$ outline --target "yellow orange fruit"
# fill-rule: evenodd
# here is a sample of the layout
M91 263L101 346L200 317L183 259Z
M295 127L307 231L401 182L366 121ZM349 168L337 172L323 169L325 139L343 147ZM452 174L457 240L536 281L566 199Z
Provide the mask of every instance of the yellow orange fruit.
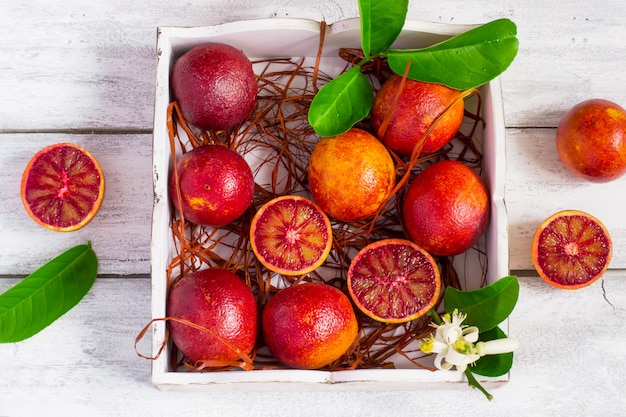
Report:
M404 225L412 240L432 254L439 256L449 256L462 253L475 244L486 229L489 218L489 197L486 187L478 174L462 162L450 160L443 160L432 164L423 170L410 184L402 208L402 214Z
M617 179L626 173L626 110L614 103L607 100L597 99L591 99L578 104L571 108L565 115L559 123L556 134L556 144L559 157L565 167L574 175L592 182L607 182Z
M392 159L384 145L375 137L364 130L353 128L345 133L337 136L321 139L316 145L309 160L308 178L311 192L316 203L332 218L347 222L364 220L373 216L387 200L395 184L395 167Z
M98 211L103 200L105 187L104 174L98 162L92 154L78 145L67 143L59 143L48 146L36 153L26 166L21 183L21 196L23 204L30 217L45 228L57 231L73 231L81 228L91 221Z
M402 90L398 98L398 92L402 85L402 77L395 75L386 81L376 95L371 114L371 120L374 131L377 133L387 118L389 122L380 140L393 151L402 155L410 155L416 145L421 139L437 116L445 112L434 129L425 140L420 153L425 154L432 153L440 149L456 135L462 123L464 115L464 101L460 98L461 92L439 84L427 83L406 79Z
M293 368L308 369L318 369L330 364L345 354L355 340L358 332L358 324L349 298L337 288L321 283L306 283L291 286L280 291L269 300L262 313L262 328L263 336L269 350L276 359L283 364Z
M531 250L533 263L536 270L542 279L551 285L563 289L579 289L590 285L599 279L608 268L612 254L612 241L608 231L601 221L588 213L578 210L564 210L555 213L542 222L534 235Z

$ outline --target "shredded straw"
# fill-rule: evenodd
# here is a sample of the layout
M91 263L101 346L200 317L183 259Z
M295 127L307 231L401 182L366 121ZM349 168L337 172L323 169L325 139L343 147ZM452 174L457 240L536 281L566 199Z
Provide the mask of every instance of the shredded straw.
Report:
M476 90L464 91L459 100L475 93L478 98L475 113L465 110L464 128L470 131L465 134L459 132L453 141L435 154L420 157L421 142L408 159L391 153L397 168L397 185L388 201L372 220L356 223L333 222L333 248L324 266L306 276L296 277L277 276L266 269L256 260L249 243L249 226L254 213L266 202L279 195L292 194L307 195L307 171L309 156L318 139L307 119L309 106L319 88L331 79L319 70L324 36L322 31L318 55L314 64L305 66L306 59L272 59L254 62L256 68L262 68L258 75L259 92L256 107L246 122L228 131L199 131L186 123L175 101L168 108L168 128L173 162L183 153L203 144L218 144L232 148L245 157L253 169L256 181L254 203L238 221L221 228L201 227L184 220L177 212L170 222L177 255L171 261L167 270L168 287L182 276L207 267L218 267L230 270L241 276L253 291L261 308L278 289L301 281L324 282L346 291L346 275L351 258L368 243L385 238L406 238L399 221L399 209L409 181L428 164L441 159L458 159L479 170L482 165L482 153L474 135L484 125L479 113L481 99ZM366 368L393 368L398 358L417 367L427 367L419 361L423 356L415 343L432 332L430 315L402 324L386 324L375 321L362 314L355 308L360 328L357 338L346 354L324 369L331 370ZM261 345L250 354L240 353L241 361L233 363L200 362L190 363L172 347L172 370L225 370L239 367L247 370L283 368ZM384 59L376 59L362 68L376 89L392 74ZM450 257L438 257L443 286L462 287ZM353 49L341 49L340 56L346 63L345 71L362 58L362 51ZM483 285L485 280L486 254L475 246L480 258ZM366 118L357 127L373 132ZM176 317L152 320L179 321Z

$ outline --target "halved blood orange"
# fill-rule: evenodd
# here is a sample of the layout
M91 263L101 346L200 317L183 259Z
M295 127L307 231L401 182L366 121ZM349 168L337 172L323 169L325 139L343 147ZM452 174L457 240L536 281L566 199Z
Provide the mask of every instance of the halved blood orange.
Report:
M367 245L354 257L348 270L347 284L350 295L357 306L364 314L378 321L388 323L401 323L416 319L427 313L436 303L441 291L441 282L439 269L433 257L421 247L410 241L402 239L384 239Z
M612 253L612 240L606 228L598 219L587 213L579 210L564 210L556 213L546 219L540 226L534 236L532 246L532 258L534 266L539 275L549 284L562 289L577 289L588 286L599 279L609 266Z
M252 220L250 228L250 240L251 246L258 260L268 269L281 274L290 276L306 274L323 264L330 252L332 245L332 230L330 222L326 215L317 205L307 198L299 196L288 195L278 197L264 204L255 215Z
M95 216L101 205L104 194L104 177L103 172L98 162L91 153L77 145L69 143L59 143L48 146L36 153L27 165L22 178L21 187L21 196L24 206L30 217L45 228L58 231L73 231L82 228Z

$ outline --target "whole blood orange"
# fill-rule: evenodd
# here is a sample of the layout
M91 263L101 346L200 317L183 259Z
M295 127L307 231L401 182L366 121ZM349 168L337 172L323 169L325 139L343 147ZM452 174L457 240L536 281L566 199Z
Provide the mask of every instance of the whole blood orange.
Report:
M92 154L77 145L69 143L61 143L51 145L37 152L26 166L21 183L21 195L22 201L30 217L45 228L58 231L73 231L81 228L91 221L100 208L104 195L105 182L103 172L98 162Z
M366 246L355 256L350 265L347 280L349 292L357 307L366 315L378 321L388 323L401 323L416 319L427 313L437 302L441 289L440 273L435 261L423 248L410 241L402 239L383 239Z
M250 244L258 260L266 267L272 271L289 276L307 274L323 264L330 252L333 238L331 225L327 216L318 206L308 199L300 196L287 195L275 198L262 206L253 218L250 227Z
M587 213L577 210L564 210L556 213L546 219L540 226L534 236L532 244L532 257L535 268L539 275L549 284L562 289L576 289L588 286L599 279L609 266L612 253L612 240L606 228L598 219Z
M258 309L254 295L245 282L232 272L218 268L210 268L186 275L173 285L168 296L167 313L169 317L182 320L169 322L170 335L177 348L192 362L203 360L231 362L241 358L241 353L248 355L255 346L258 332ZM182 321L183 320L200 327L195 327Z
M416 145L424 135L437 116L445 111L437 125L423 143L421 154L427 154L432 153L440 149L456 135L462 123L464 115L464 103L460 91L439 84L427 83L406 79L401 93L397 96L403 80L399 75L394 75L386 81L376 95L371 114L372 126L376 132L389 120L384 134L379 136L383 143L396 153L403 155L410 155Z
M321 139L316 145L310 157L308 175L311 192L316 203L330 216L341 221L348 222L364 220L373 216L387 200L395 184L395 167L392 159L384 145L375 137L364 130L353 128L346 133L336 136Z
M568 111L559 123L556 134L556 144L559 157L565 167L575 175L592 182L609 182L622 176L626 171L626 111L618 105L607 100L593 99L577 104Z
M251 62L243 52L229 45L218 43L206 43L193 48L180 57L176 62L172 71L172 85L173 91L186 121L195 126L207 130L222 130L230 128L244 120L250 113L254 106L258 89L256 79Z
M308 369L318 369L328 365L345 354L353 343L358 333L358 324L350 301L346 295L338 289L327 284L319 283L306 283L291 286L280 291L269 300L262 313L262 328L263 336L269 350L276 359L283 364L293 368Z
M489 196L483 181L475 171L459 161L443 160L432 164L422 171L409 186L402 208L402 215L405 227L412 240L432 254L438 256L449 256L462 253L475 244L486 229L489 218Z
M202 145L184 154L178 161L176 165L176 173L172 172L170 176L169 191L173 206L183 213L184 218L195 224L216 227L227 225L237 219L245 212L252 202L254 195L254 179L251 169L242 156L230 149L220 145ZM176 182L177 178L180 192L180 200Z

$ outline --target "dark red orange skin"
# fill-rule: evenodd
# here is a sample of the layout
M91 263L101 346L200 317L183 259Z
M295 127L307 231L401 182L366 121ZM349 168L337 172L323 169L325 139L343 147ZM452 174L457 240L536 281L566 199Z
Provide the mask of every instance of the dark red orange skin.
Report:
M176 188L176 179L173 171L170 175L169 191L172 202L177 209L182 211L186 220L199 225L217 227L227 225L242 216L252 202L254 194L254 180L252 172L249 166L242 156L230 149L219 145L204 145L193 149L182 156L177 163L176 167L179 179L181 198L180 205Z
M254 347L257 339L259 322L257 305L254 295L245 282L232 272L217 268L211 268L187 275L174 284L168 297L167 313L169 317L184 319L210 330L246 354L250 353ZM239 353L212 334L173 320L169 322L170 334L177 348L192 362L202 360L235 361L240 359Z
M402 207L402 215L405 228L412 240L434 256L450 256L460 254L474 245L485 231L489 221L489 195L481 178L470 168L458 161L444 160L430 165L414 179L409 188Z
M262 314L262 330L266 345L275 358L283 364L293 368L306 369L318 369L341 357L351 346L358 332L358 326L352 306L347 296L335 287L320 283L305 283L283 289L270 299Z
M600 183L612 181L620 177L626 173L626 111L618 105L607 100L599 99L592 99L580 103L571 108L561 120L557 129L556 138L557 152L564 166L576 176L592 182Z
M406 79L404 87L394 109L394 102L403 77L395 75L386 81L376 95L371 114L371 121L374 131L378 132L389 111L394 110L388 126L383 136L379 138L387 147L396 153L403 155L410 155L437 115L443 112L461 93L457 90L451 89L443 85L427 83ZM428 154L438 151L456 135L463 121L464 107L463 99L459 99L448 112L441 119L435 128L426 139L421 150L421 154Z
M205 130L223 130L228 129L241 122L249 115L254 106L258 89L257 82L251 62L243 52L229 45L218 43L207 43L196 47L188 51L176 61L172 73L172 89L185 119L188 123Z

